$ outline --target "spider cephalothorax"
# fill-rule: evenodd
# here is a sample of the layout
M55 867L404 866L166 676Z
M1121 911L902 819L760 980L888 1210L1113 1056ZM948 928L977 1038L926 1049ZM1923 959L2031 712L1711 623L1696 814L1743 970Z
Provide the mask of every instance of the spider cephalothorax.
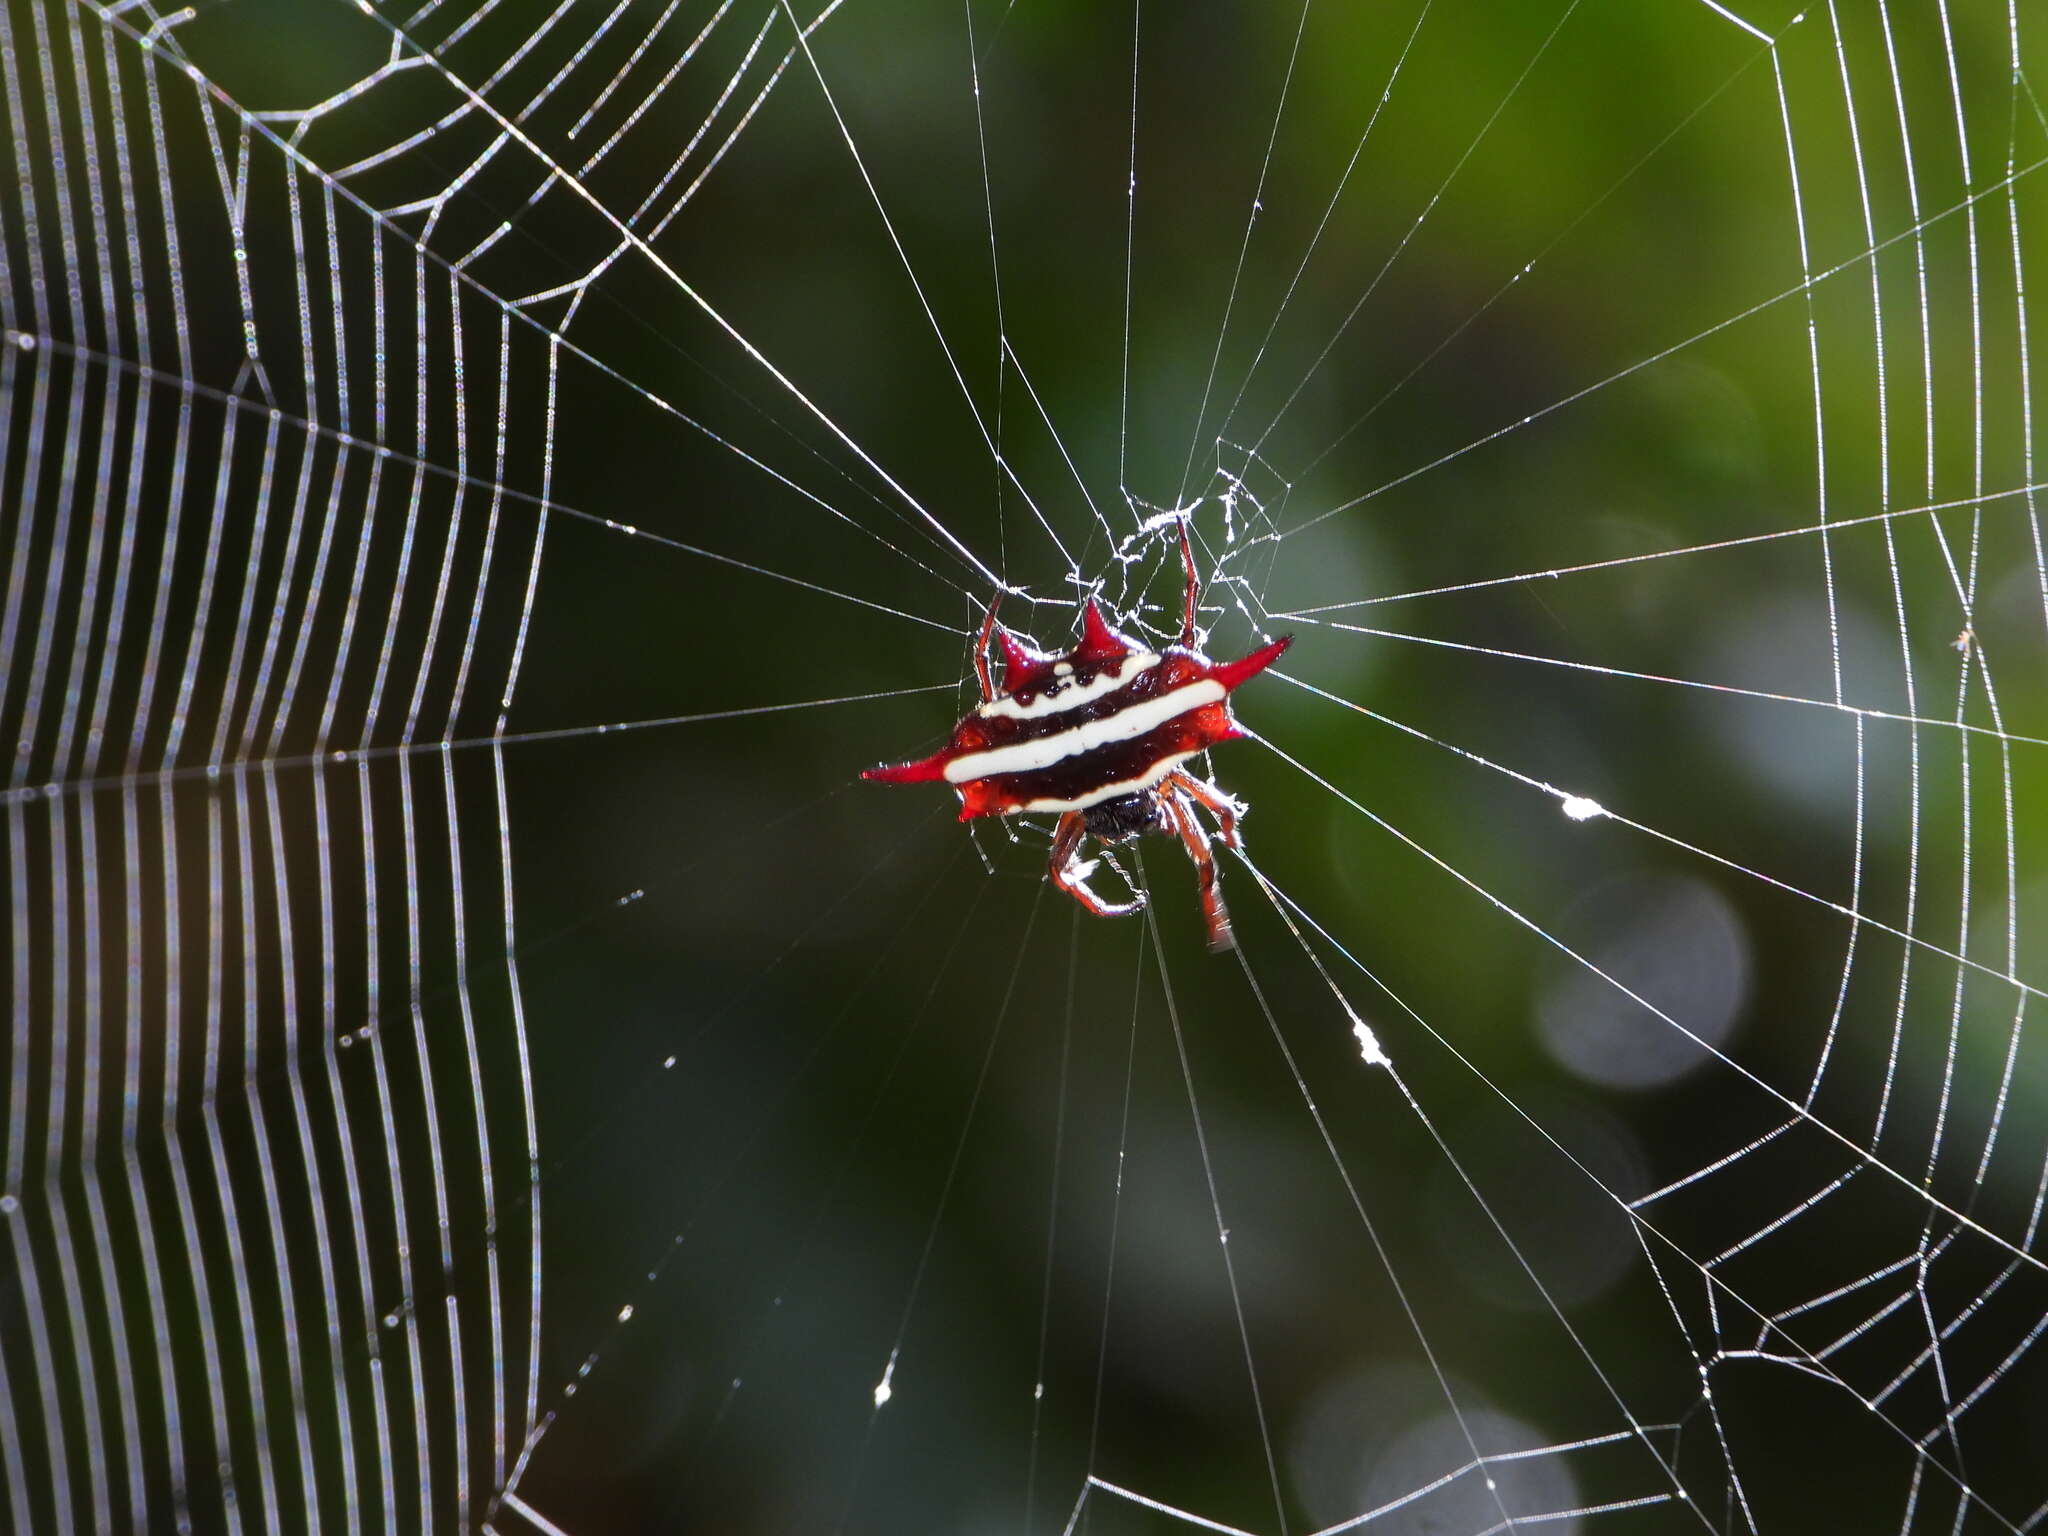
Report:
M1157 652L1110 627L1093 597L1083 607L1083 635L1072 651L1055 655L1029 648L997 625L992 601L974 652L982 703L956 726L946 746L926 758L868 769L862 777L889 783L946 781L962 796L962 821L985 815L1058 814L1049 866L1051 879L1095 916L1127 916L1145 904L1141 892L1124 902L1104 901L1086 883L1094 864L1079 857L1084 837L1118 845L1150 831L1177 835L1197 867L1211 949L1229 949L1232 934L1207 833L1194 813L1198 805L1210 812L1226 845L1237 847L1242 804L1182 767L1191 757L1244 734L1230 712L1230 692L1281 656L1293 637L1282 637L1233 662L1212 663L1196 649L1199 584L1184 524L1180 539L1186 578L1181 638ZM1004 660L998 688L987 656L994 639Z

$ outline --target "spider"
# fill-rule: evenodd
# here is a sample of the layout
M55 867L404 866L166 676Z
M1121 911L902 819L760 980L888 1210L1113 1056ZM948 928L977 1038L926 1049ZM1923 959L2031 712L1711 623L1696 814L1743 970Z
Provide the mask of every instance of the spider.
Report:
M1179 541L1186 578L1179 641L1156 652L1109 626L1094 596L1084 605L1081 641L1065 654L1042 653L1020 642L995 622L1000 593L989 605L974 651L981 704L957 724L945 746L925 759L868 768L861 777L887 783L946 781L962 798L961 821L987 815L1058 813L1048 864L1050 880L1096 917L1126 916L1142 909L1146 897L1134 890L1129 901L1107 901L1087 884L1096 862L1080 858L1086 837L1111 847L1153 832L1179 837L1196 868L1210 950L1225 951L1235 943L1208 834L1195 815L1197 805L1209 812L1225 845L1241 848L1237 824L1247 807L1182 766L1192 757L1245 734L1232 716L1228 695L1283 654L1294 637L1282 637L1233 662L1212 663L1196 649L1199 581L1184 519ZM990 641L999 645L1004 666L999 687L990 668Z

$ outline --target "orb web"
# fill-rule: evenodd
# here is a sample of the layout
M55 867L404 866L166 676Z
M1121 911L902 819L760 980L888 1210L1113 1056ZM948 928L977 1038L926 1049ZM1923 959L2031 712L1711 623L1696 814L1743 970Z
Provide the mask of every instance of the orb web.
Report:
M1029 4L194 4L36 0L0 15L0 690L10 1025L0 1196L0 1479L12 1528L1360 1530L2031 1530L2048 1523L2037 1445L2048 1418L2048 1109L2038 1012L2041 549L2029 278L2046 209L2038 31L2018 6L1459 5L1053 10ZM1180 522L1194 535L1212 654L1292 631L1297 647L1238 701L1252 735L1204 767L1254 808L1223 870L1240 948L1210 959L1174 849L1116 851L1146 913L1094 923L1044 894L1045 826L954 827L943 808L860 791L856 770L958 716L984 604L1056 647L1091 594L1154 639L1177 631Z

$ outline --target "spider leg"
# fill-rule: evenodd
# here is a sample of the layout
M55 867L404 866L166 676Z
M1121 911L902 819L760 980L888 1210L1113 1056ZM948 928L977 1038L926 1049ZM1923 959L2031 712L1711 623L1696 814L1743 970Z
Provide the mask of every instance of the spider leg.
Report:
M997 611L1002 594L999 589L989 603L975 648L974 661L982 702L987 704L996 697L988 659L989 645L995 629Z
M1057 822L1049 859L1049 877L1057 887L1073 897L1085 910L1098 917L1115 917L1134 914L1145 905L1142 893L1134 893L1134 900L1122 903L1106 901L1087 887L1087 878L1094 866L1092 862L1079 860L1080 847L1086 835L1086 824L1083 812L1065 812Z
M1220 889L1219 875L1212 847L1194 812L1193 802L1168 780L1161 784L1158 795L1173 829L1181 839L1198 873L1199 890L1207 931L1207 946L1213 953L1233 949L1235 943L1231 920Z
M1188 519L1184 514L1178 521L1180 546L1185 576L1183 624L1179 643L1186 649L1195 649L1200 590L1199 578L1188 531Z
M1216 819L1220 839L1231 849L1241 849L1242 843L1237 827L1245 807L1225 792L1181 769L1169 774L1161 783L1160 789L1176 792L1201 805Z

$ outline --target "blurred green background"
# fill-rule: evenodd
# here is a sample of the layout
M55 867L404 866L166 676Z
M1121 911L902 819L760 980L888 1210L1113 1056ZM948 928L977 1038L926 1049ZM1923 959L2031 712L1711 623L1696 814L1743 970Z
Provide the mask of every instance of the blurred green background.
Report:
M1450 0L1415 6L903 2L836 10L717 154L792 42L785 13L725 11L650 117L572 187L543 184L533 149L573 171L658 73L631 52L664 13L651 4L364 16L342 5L203 8L179 43L243 107L303 106L375 70L401 26L520 127L450 198L399 221L444 263L513 220L470 264L467 404L490 440L498 324L507 326L505 469L469 472L590 517L550 514L508 732L553 734L504 749L518 980L540 1153L543 1412L521 1496L569 1531L1059 1531L1091 1474L1236 1528L1315 1530L1397 1499L1470 1460L1447 1396L1483 1453L1619 1438L1492 1468L1516 1517L1669 1494L1672 1468L1695 1502L1566 1517L1546 1531L2004 1529L2040 1509L2048 1379L2022 1342L2048 1305L2033 1234L2048 1068L2008 970L2039 985L2043 592L2031 505L2024 263L2042 237L2047 141L2000 5L1743 9L1776 50L1707 4ZM1214 757L1275 899L1226 859L1240 956L1205 954L1186 860L1157 839L1137 856L1149 917L1093 921L1043 885L1044 828L958 827L951 795L857 783L862 766L930 751L972 696L968 643L992 587L911 503L1017 590L1003 616L1053 648L1073 634L1077 575L1152 621L1175 600L1169 547L1109 558L1150 510L1188 503L1216 585L1215 655L1292 631L1295 649L1237 702L1257 736ZM428 123L436 133L339 184L384 208L445 185L497 131L427 68L303 129L300 152L330 173ZM1364 1529L1481 1531L1501 1517L1471 1474ZM500 950L426 912L415 924L429 991ZM645 238L575 300L498 308L588 269L646 197ZM258 272L297 262L275 197L245 233ZM234 373L233 312L193 320L201 362ZM446 1288L478 1295L491 1233L464 1230ZM491 1071L506 1072L515 1015L501 997L478 1020ZM668 63L715 14L690 4L651 35ZM1172 1528L1097 1492L1090 1531ZM1628 1216L1627 1204L1752 1146L1733 1164ZM572 132L598 84L631 69L634 86ZM1568 820L1558 796L1587 795L1627 820ZM492 611L480 648L509 654L512 613ZM437 405L425 458L446 464L451 428ZM1360 1062L1354 1011L1395 1065ZM534 94L589 41L569 90ZM1923 1347L1981 1296L1934 1363ZM491 826L488 774L463 789Z

